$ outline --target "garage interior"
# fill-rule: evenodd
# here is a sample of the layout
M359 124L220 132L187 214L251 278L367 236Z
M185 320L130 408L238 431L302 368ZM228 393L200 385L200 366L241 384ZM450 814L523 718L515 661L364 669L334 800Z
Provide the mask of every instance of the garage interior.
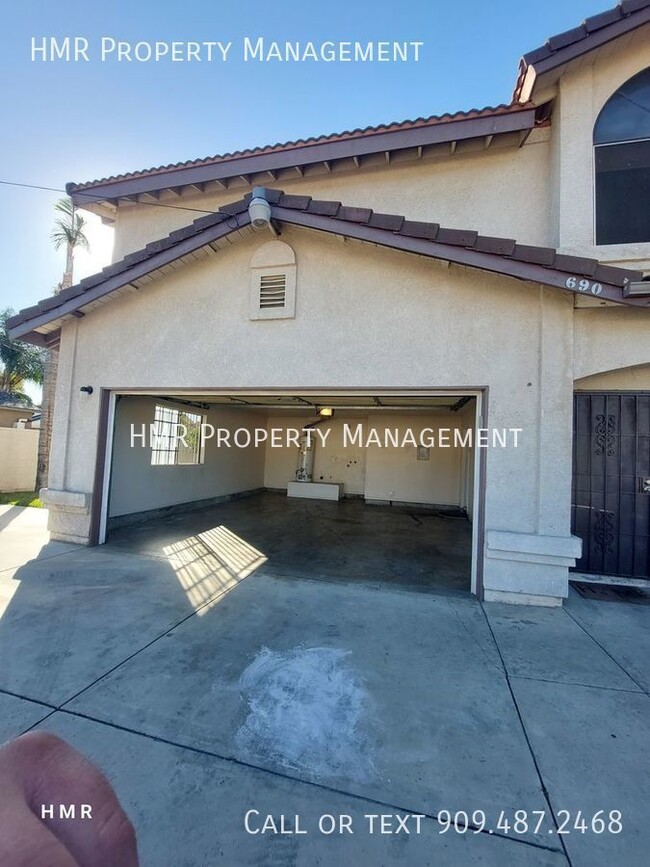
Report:
M105 540L113 547L176 560L182 567L181 579L196 606L201 604L201 586L210 570L226 588L260 568L284 578L306 578L463 595L471 592L475 501L475 448L453 444L453 431L476 427L477 397L469 395L408 396L384 395L116 394L110 461ZM191 427L200 421L222 432L201 444L189 434L185 445L133 436L161 419ZM410 429L416 436L430 428L437 446L428 448L402 442L402 435ZM310 450L287 441L291 431L312 428ZM398 431L399 445L383 443L383 430ZM438 447L438 431L452 430L449 447ZM254 446L254 431L268 431L267 442ZM381 432L382 445L366 440L373 430ZM361 424L362 441L349 435ZM234 446L235 431L244 446ZM227 446L224 430L233 434ZM272 431L281 445L272 445Z

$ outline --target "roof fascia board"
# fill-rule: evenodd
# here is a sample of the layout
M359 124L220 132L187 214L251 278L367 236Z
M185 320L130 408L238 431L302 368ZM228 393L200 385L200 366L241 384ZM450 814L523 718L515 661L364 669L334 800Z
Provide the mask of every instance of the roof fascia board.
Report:
M505 275L530 282L539 283L583 295L579 290L567 288L566 281L570 274L532 263L527 263L461 247L397 234L384 230L299 211L273 206L273 216L280 221L349 237L398 250L444 260L449 262ZM624 296L621 287L601 282L602 290L597 299L647 307L649 302Z
M36 342L31 332L40 327L73 312L134 281L214 241L227 236L250 224L249 214L245 212L234 217L238 225L230 226L230 220L224 221L182 241L171 248L164 250L91 288L78 294L62 304L13 327L9 330L12 337L19 338L29 334L31 342Z
M206 165L161 171L155 174L99 184L78 190L72 189L71 195L75 204L81 207L88 203L115 199L168 188L197 184L260 172L367 155L383 151L399 150L516 131L533 130L535 123L535 106L489 117L478 117L383 133L376 133L351 139L307 145L289 150L248 156Z

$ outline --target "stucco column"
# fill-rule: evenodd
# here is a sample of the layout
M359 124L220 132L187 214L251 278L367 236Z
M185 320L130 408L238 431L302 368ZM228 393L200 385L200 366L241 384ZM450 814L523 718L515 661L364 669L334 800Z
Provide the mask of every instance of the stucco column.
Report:
M42 491L41 496L48 511L48 527L52 539L88 544L89 539L90 511L90 496L88 492L70 490L68 482L68 459L71 417L73 413L74 385L78 324L76 320L64 326L62 330L54 407L48 487Z
M70 415L71 391L74 368L75 350L77 330L77 321L62 329L53 416L52 441L50 453L50 462L48 482L49 488L56 490L65 489L66 446L67 442Z
M540 295L539 418L538 509L538 534L553 536L566 536L570 534L571 480L572 474L573 339L572 317L574 303L569 295L563 295L552 289L541 287Z
M593 186L593 151L592 136L593 124L592 91L592 67L588 66L573 74L567 83L562 83L559 105L559 120L556 124L559 138L559 185L558 189L559 205L559 244L561 249L581 251L583 255L594 243L593 231L594 217Z
M537 319L538 362L537 379L537 409L535 423L536 453L525 472L523 486L535 500L533 511L533 524L528 532L487 528L484 586L486 600L552 605L559 604L568 592L568 571L580 553L580 540L570 534L572 451L573 337L572 323L573 307L571 298L552 289L539 287L539 315Z

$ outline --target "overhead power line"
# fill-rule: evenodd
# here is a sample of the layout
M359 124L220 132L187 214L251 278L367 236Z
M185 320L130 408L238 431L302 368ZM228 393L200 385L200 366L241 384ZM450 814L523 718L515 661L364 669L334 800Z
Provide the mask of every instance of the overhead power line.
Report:
M34 184L4 180L0 180L0 185L21 188L52 192L62 193L68 195L67 191L64 189ZM203 214L214 214L219 213L218 211L157 202L139 201L137 205L143 205L181 210L195 212ZM76 191L74 196L94 196L93 192Z

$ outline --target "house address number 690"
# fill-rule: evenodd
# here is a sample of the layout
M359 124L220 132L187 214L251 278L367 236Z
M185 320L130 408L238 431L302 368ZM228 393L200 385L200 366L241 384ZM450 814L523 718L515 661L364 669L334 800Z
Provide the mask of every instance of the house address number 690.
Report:
M601 294L603 288L601 283L596 282L592 283L586 279L580 279L574 276L566 278L565 285L569 290L576 290L580 292L587 292L587 291L596 296Z

